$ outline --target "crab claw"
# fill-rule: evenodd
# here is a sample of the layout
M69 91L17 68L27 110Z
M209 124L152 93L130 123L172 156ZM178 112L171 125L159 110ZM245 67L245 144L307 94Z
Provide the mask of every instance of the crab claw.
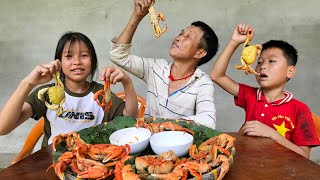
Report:
M58 143L59 144L63 141L64 141L67 136L67 134L59 134L55 136L52 141L52 148L55 152L56 151L56 147Z
M166 26L161 30L159 26L160 25L155 25L154 28L154 32L155 30L154 35L159 38L160 38L161 35L166 32L167 28L167 23Z
M158 12L158 16L161 21L164 21L165 19L165 17L163 13Z
M113 171L112 170L108 170L106 167L102 166L95 166L91 168L90 168L87 170L82 172L77 175L77 178L90 178L94 179L98 178L100 179L104 179L111 175L112 175Z
M65 179L64 170L66 169L67 165L68 164L64 161L60 161L57 163L55 163L48 167L49 168L45 171L48 172L48 170L52 167L54 167L56 175L60 178L59 179L63 180Z

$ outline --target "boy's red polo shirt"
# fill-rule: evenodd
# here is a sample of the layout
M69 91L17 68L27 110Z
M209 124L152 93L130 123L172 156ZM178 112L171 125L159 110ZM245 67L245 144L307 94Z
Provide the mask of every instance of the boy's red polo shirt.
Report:
M316 131L312 118L311 113L307 105L298 100L294 99L292 93L284 90L285 98L274 102L268 103L260 89L251 87L243 84L239 84L239 96L234 98L235 105L239 106L245 109L246 113L245 121L257 120L275 129L283 136L295 144L301 146L311 146L320 145L319 138Z

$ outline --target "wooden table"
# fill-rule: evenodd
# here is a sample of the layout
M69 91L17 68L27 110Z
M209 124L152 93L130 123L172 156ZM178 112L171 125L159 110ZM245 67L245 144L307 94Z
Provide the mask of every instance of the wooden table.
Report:
M279 179L298 179L311 180L320 179L320 165L299 155L267 138L243 136L237 133L228 133L237 139L235 143L236 153L233 164L230 170L226 175L224 179L225 180L272 179L272 180ZM52 163L51 146L48 146L13 165L5 169L0 172L0 180L9 179L11 180L16 179L54 179L54 180L58 179L52 168L46 174L46 170Z

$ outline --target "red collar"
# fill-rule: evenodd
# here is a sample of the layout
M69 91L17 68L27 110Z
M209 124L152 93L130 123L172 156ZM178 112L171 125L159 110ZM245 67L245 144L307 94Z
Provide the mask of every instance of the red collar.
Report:
M172 75L172 66L170 69L170 75L168 77L171 81L175 81L184 80L192 76L195 72L195 70L189 75L186 76L181 78L175 79Z
M288 102L293 98L293 94L291 92L284 90L283 92L285 96L283 99L278 100L274 102L270 102L272 106L273 105L280 105ZM266 101L266 100L263 94L262 93L262 92L261 88L257 90L257 100L260 101Z

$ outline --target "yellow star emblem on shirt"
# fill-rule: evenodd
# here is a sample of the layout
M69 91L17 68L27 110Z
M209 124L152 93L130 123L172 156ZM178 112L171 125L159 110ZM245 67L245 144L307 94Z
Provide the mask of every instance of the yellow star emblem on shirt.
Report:
M285 137L285 133L289 131L291 131L285 127L285 122L281 122L283 123L279 126L275 124L273 124L277 131L278 132L284 137Z

